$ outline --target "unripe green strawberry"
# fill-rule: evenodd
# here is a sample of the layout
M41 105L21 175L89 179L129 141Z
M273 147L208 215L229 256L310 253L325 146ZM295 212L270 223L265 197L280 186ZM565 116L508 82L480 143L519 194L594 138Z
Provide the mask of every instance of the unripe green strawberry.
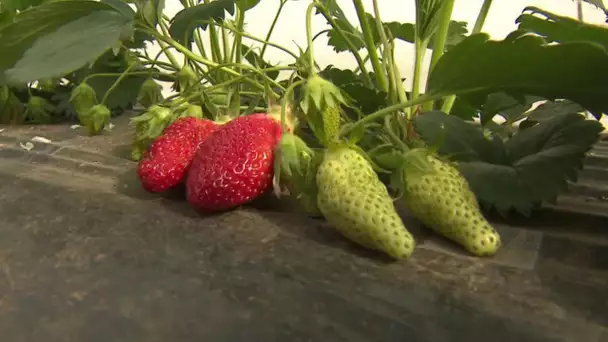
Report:
M338 135L340 127L341 115L341 110L339 106L332 106L326 108L322 114L323 128L325 139L325 143L327 147L335 140Z
M34 123L50 123L53 111L55 111L55 106L42 97L36 96L30 96L28 100L26 114L28 121Z
M489 256L495 254L502 242L499 235L481 213L478 203L466 180L456 168L434 156L429 154L427 158L430 165L430 172L425 173L406 167L404 173L404 199L407 206L412 213L428 227L461 245L472 254L479 256Z
M316 180L318 189L317 202L318 207L329 223L345 236L365 247L382 251L397 259L406 259L411 255L415 247L415 241L404 225L394 207L393 200L390 196L385 185L381 182L371 165L363 156L353 149L346 147L339 147L328 150L317 172Z
M96 93L94 89L87 84L88 83L83 82L73 89L70 97L69 101L79 115L86 115L86 112L98 103Z

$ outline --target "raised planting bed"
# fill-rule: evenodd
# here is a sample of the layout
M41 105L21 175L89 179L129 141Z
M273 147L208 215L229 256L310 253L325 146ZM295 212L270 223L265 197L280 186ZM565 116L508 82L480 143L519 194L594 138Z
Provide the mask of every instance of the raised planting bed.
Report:
M504 239L504 246L493 258L473 258L405 217L407 225L415 234L420 246L409 261L396 263L352 244L332 230L324 221L283 211L268 200L219 215L201 216L191 209L179 193L162 197L150 195L140 188L134 172L134 163L123 158L128 155L129 129L126 117L117 119L112 133L90 138L67 126L3 127L0 138L0 332L7 341L253 341L487 341L606 341L607 330L605 281L608 277L608 239L602 228L608 226L605 218L552 211L541 212L530 219L509 223L493 220ZM34 136L49 139L50 143L31 141Z

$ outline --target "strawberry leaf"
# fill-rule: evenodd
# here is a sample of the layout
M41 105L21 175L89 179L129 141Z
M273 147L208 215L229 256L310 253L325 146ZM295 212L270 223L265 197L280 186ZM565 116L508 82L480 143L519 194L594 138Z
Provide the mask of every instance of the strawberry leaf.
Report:
M200 28L206 30L210 21L223 22L226 12L232 15L235 13L235 4L236 0L217 0L212 2L199 4L192 7L185 8L177 13L171 21L169 32L172 38L184 45L191 43L193 40L193 32L196 28Z
M605 89L608 89L608 55L603 47L597 44L577 42L549 45L540 37L517 33L502 41L490 41L488 35L482 33L468 37L441 57L431 74L427 94L433 96L459 95L466 96L469 101L476 104L483 103L488 94L501 91L518 96L522 96L527 94L541 96L548 99L563 98L577 102L599 117L602 112L608 111L608 99L605 95Z
M526 7L521 15L515 22L519 24L518 28L525 31L532 32L541 36L549 42L558 42L562 43L571 42L594 42L603 46L608 50L608 29L601 26L581 22L575 19L559 15L534 7Z
M553 117L524 130L520 130L510 139L503 143L501 139L485 137L479 128L452 116L437 112L429 112L416 118L414 124L416 131L427 144L432 145L443 134L445 140L438 152L458 162L460 170L466 178L480 202L489 207L493 207L504 213L512 209L525 214L541 202L554 200L558 195L566 190L569 181L575 181L586 153L598 139L604 127L596 120L586 120L582 115L571 113Z
M242 12L247 11L253 8L259 4L260 0L236 0L236 4Z
M19 13L14 17L13 22L0 28L0 83L22 83L40 79L56 77L75 70L93 61L131 30L132 19L106 3L91 1L74 0L46 3Z

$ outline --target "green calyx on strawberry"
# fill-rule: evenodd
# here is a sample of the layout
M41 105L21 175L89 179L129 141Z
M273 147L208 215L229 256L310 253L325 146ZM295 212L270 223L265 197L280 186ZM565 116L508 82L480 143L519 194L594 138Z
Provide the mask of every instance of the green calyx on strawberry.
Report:
M308 79L304 87L304 95L300 102L300 106L305 114L308 125L317 139L325 146L328 147L335 143L339 143L338 138L341 121L342 105L348 105L348 101L339 88L329 81L316 74Z
M81 124L85 126L89 134L98 134L104 128L109 124L111 117L111 113L108 107L102 104L97 104L99 105L95 105L84 112L77 115Z
M156 82L153 78L147 78L142 85L139 93L137 99L138 103L144 107L148 108L153 105L160 103L163 99L162 90L162 86Z
M315 153L301 138L294 134L287 132L283 136L275 150L274 177L273 182L274 192L277 197L281 197L283 193L283 189L286 189L289 195L297 201L305 212L311 214L319 214L320 212L316 204L317 189L315 177L322 155Z
M194 207L200 210L210 212L228 210L252 201L271 189L274 174L273 169L276 147L283 135L281 123L265 113L257 113L235 118L218 128L216 132L203 142L195 157L187 177L186 186L188 202Z
M343 235L353 241L367 248L377 250L385 253L396 259L407 259L413 253L415 246L415 241L404 225L394 206L393 201L385 185L381 182L368 159L355 149L350 146L341 145L332 147L327 150L317 172L316 179L318 191L317 200L318 207L328 222Z
M396 177L402 176L403 181L396 186L401 188L404 200L411 213L431 229L451 240L461 245L468 251L477 256L490 256L495 254L501 245L501 237L482 214L478 203L466 180L456 168L430 151L422 149L410 150L406 158L406 162Z
M201 143L205 141L216 129L217 125L213 121L192 117L184 117L176 120L165 129L161 136L152 143L138 164L137 172L142 185L147 191L154 192L163 192L172 188L183 182L187 172Z
M189 65L185 65L177 74L177 81L175 87L174 85L174 90L181 92L187 92L191 88L200 83L199 77Z
M170 108L158 105L151 105L145 113L131 119L130 123L134 125L135 131L133 138L131 153L132 159L136 161L141 159L142 155L148 148L151 142L161 135L165 129L173 120L173 114Z

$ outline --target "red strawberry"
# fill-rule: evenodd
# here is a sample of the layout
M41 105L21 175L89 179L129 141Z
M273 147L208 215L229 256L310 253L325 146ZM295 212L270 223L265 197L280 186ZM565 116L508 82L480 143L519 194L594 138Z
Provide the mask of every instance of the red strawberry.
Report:
M217 126L213 121L191 117L185 117L177 120L172 124L166 128L162 135L152 143L138 164L138 175L144 189L151 192L163 192L177 185L182 182L200 144L209 136L214 132Z
M186 181L187 197L192 206L198 209L206 211L218 211L230 209L253 200L261 195L271 187L273 175L274 150L282 135L281 123L270 116L262 113L258 113L236 118L224 125L202 143L193 161Z

